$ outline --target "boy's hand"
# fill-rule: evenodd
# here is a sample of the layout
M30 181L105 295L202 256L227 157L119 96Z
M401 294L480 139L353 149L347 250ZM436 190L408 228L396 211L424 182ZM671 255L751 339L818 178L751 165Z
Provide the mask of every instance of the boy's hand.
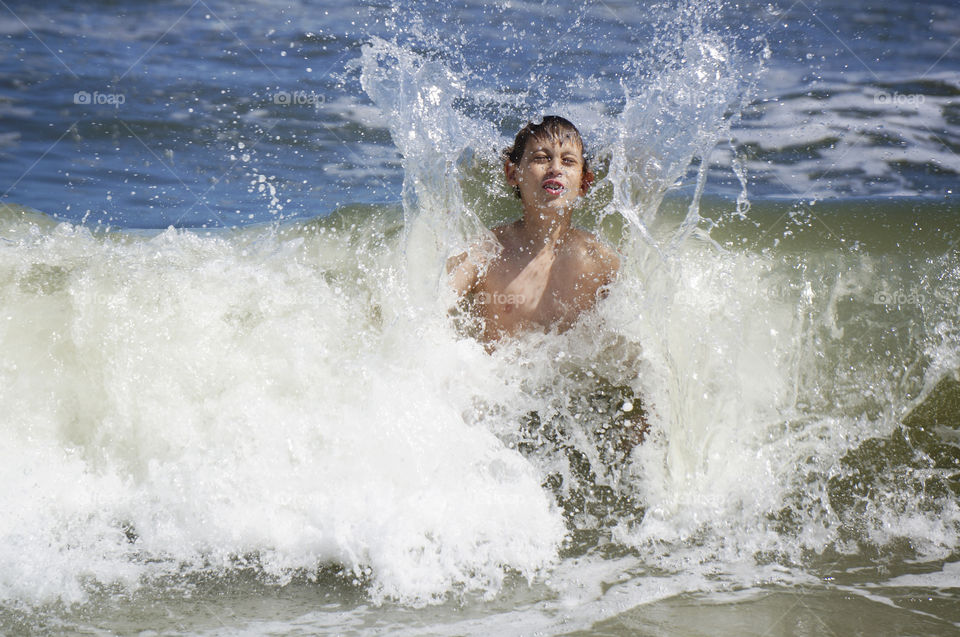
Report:
M479 278L479 264L473 259L471 259L468 253L463 253L448 260L446 265L451 285L456 292L458 296L463 296L473 290L477 283Z

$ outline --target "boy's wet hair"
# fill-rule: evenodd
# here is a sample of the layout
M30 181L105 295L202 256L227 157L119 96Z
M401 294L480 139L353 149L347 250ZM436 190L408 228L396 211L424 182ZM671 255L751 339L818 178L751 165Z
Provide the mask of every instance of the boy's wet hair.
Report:
M580 149L583 163L582 169L585 176L589 171L588 162L582 137L575 125L565 118L554 115L545 115L540 123L529 122L517 133L513 145L503 150L503 158L518 166L524 154L528 141L535 138L537 139L561 142L566 138L572 139ZM515 195L520 199L520 191L518 187L514 187Z

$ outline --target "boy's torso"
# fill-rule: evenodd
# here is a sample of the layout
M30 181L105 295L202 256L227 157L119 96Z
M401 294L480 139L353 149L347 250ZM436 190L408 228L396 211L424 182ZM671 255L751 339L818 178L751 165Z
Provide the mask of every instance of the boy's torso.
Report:
M501 254L491 263L476 289L477 310L484 321L484 331L487 339L494 339L505 334L511 334L534 325L567 329L575 322L581 313L593 307L601 287L609 282L609 273L602 272L602 247L595 237L586 232L571 228L558 243L552 258L547 261L550 268L545 287L538 303L533 307L511 292L510 285L539 252L523 245L513 223L493 229L503 248Z

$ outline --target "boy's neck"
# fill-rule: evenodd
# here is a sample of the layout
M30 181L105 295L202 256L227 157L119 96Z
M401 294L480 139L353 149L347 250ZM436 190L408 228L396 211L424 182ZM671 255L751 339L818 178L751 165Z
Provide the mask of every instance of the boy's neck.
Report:
M558 214L554 212L525 211L520 221L520 230L525 240L531 242L534 247L540 248L551 242L557 242L569 231L571 224L570 213Z

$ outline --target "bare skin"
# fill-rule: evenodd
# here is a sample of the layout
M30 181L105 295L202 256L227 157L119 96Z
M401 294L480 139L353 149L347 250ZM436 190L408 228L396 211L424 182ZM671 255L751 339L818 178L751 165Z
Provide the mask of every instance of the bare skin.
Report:
M583 170L582 148L568 136L560 141L534 138L528 142L518 165L506 160L504 168L507 184L519 188L524 216L515 222L494 228L493 232L503 249L498 255L487 261L464 254L452 258L448 264L452 285L460 295L473 295L476 312L483 321L483 338L488 344L531 328L568 330L582 313L592 308L615 277L619 267L618 256L591 234L571 226L571 210L578 197L585 194L593 179L592 173Z

